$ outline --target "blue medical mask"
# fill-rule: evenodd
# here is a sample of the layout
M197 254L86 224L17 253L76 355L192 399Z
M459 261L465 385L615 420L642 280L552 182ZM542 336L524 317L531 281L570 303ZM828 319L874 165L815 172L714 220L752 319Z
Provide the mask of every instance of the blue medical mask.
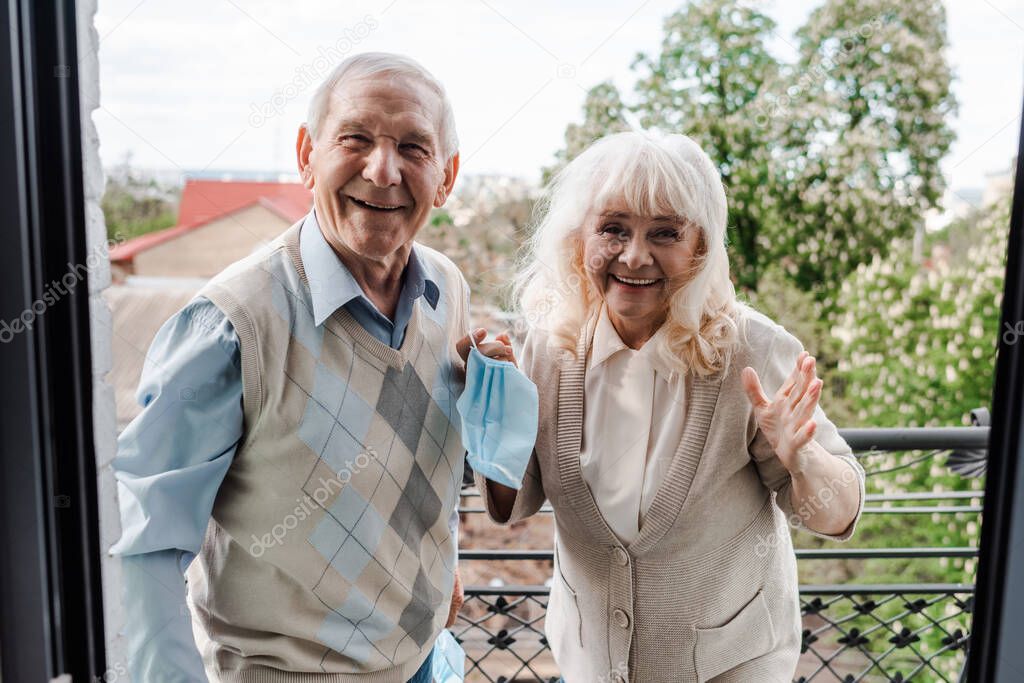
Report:
M473 334L469 334L472 345L467 362L465 387L456 404L461 417L463 445L468 452L468 460L473 469L489 479L514 489L519 489L535 445L538 425L538 395L536 385L510 362L488 358L478 351Z
M437 683L460 683L464 682L465 662L465 652L453 635L448 629L443 629L434 644L432 666L433 680Z

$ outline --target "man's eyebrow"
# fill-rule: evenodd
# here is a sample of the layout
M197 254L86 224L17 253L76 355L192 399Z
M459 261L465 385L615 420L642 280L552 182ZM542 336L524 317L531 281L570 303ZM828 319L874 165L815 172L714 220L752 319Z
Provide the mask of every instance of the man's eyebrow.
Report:
M351 119L343 119L336 124L335 129L336 132L349 131L366 131L367 127L357 120Z
M419 144L425 146L433 146L435 143L435 136L429 132L424 130L414 130L403 136L403 141Z
M413 143L433 147L436 143L436 136L426 129L415 129L403 135L401 141ZM357 119L343 119L337 123L335 130L335 134L354 131L361 132L368 132L368 127Z

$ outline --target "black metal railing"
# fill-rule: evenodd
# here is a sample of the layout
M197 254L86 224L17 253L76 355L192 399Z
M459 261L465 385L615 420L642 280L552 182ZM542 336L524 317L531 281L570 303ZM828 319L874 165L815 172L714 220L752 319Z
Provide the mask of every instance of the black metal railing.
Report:
M796 682L845 681L960 681L969 640L974 589L972 572L964 572L955 584L938 582L818 585L800 585L800 597L803 616L802 653L796 675ZM543 632L548 593L546 585L510 586L467 586L465 606L453 631L467 653L466 681L557 681L560 677ZM840 430L871 477L931 465L936 457L955 449L985 449L989 432L985 427L964 428ZM945 490L868 493L864 515L910 515L921 525L952 515L957 519L980 519L982 490ZM904 567L926 562L974 561L979 551L973 546L936 547L797 548L797 560L811 562L900 561ZM547 549L493 550L466 548L459 553L461 562L551 562L554 551ZM467 505L460 510L470 515L484 512L480 505ZM885 466L871 467L872 459L887 454ZM926 450L926 454L908 453L902 461L897 453Z
M924 680L923 673L932 680L957 681L968 642L973 586L946 584L917 585L894 584L890 585L801 586L801 599L804 621L802 651L797 681ZM467 652L467 679L501 682L522 681L557 681L559 676L544 635L543 624L547 602L546 587L505 587L499 588L468 588L464 613L453 631Z
M957 680L963 665L962 655L966 652L974 586L954 584L896 585L801 586L801 599L804 624L801 665L798 671L798 681L824 680L857 681L873 676L890 681L920 680L926 677L935 680Z

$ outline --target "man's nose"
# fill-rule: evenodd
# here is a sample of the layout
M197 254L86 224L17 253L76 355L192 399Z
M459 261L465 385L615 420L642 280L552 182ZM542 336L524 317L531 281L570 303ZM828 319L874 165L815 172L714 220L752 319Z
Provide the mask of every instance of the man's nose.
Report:
M363 178L369 182L379 187L388 187L401 184L400 160L396 151L391 144L384 143L376 145L369 155L362 173Z
M632 238L623 246L618 256L619 262L624 264L631 270L636 270L644 266L653 264L653 259L645 239Z

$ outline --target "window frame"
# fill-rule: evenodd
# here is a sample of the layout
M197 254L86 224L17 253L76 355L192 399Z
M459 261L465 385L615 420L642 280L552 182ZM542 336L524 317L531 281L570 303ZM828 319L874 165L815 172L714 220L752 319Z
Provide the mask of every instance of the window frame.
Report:
M32 328L12 334L0 353L0 380L3 384L4 409L0 411L0 436L3 448L0 469L0 530L4 551L0 566L0 658L4 681L49 681L68 673L76 681L104 680L105 660L96 468L93 443L92 394L88 274L54 301L46 301L44 293L69 270L69 264L87 264L75 3L69 0L6 0L0 64L0 133L6 154L0 155L0 208L7 241L0 253L0 320L9 321L24 314Z

